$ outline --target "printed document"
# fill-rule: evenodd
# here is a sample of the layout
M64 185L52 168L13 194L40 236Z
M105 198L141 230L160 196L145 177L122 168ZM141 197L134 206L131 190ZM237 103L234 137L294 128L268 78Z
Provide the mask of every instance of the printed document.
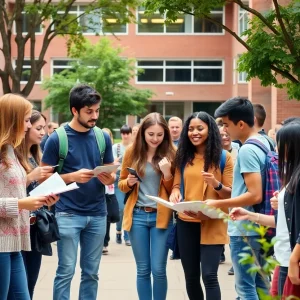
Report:
M205 204L203 201L194 201L180 202L175 204L158 197L147 195L146 195L148 198L158 203L178 212L182 213L185 211L191 211L195 213L199 211L201 212L212 219L222 219L226 217L227 215L222 210L214 208Z
M94 171L94 177L95 177L101 173L109 173L109 174L117 171L117 169L121 166L119 165L108 165L104 166L100 166L96 167L93 171Z
M56 172L46 180L42 183L39 185L28 194L31 196L47 196L51 194L56 194L56 195L73 190L79 188L77 184L75 182L68 185L67 185L57 172Z

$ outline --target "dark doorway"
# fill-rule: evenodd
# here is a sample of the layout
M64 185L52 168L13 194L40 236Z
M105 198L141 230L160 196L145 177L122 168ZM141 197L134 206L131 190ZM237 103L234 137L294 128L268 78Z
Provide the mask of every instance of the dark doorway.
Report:
M193 102L193 112L197 112L202 111L206 112L212 116L214 117L215 110L223 103L221 102Z

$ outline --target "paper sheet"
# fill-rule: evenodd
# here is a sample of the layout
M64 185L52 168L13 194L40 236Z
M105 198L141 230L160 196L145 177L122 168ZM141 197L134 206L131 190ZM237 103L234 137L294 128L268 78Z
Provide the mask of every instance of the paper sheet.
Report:
M200 211L207 216L213 219L222 219L228 215L219 209L213 208L207 205L202 201L194 201L180 202L176 204L170 202L158 197L147 195L146 195L148 198L173 210L182 213L185 211L191 211L195 213L199 212Z
M62 179L58 173L55 173L46 180L29 193L30 196L47 196L51 194L51 193L55 194L59 194L79 188L77 184L75 182L68 185L66 185L63 179Z
M95 177L99 174L105 172L105 173L109 173L109 174L113 172L116 172L117 170L120 166L121 165L108 165L106 166L100 166L96 167L93 171L94 171L94 177Z

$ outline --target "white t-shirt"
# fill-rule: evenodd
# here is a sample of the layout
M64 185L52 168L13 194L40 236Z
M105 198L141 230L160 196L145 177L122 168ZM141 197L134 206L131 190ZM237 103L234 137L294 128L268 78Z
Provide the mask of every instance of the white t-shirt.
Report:
M291 255L291 251L289 235L286 219L285 215L284 202L285 188L279 193L278 198L278 213L277 217L276 234L276 240L277 240L274 246L274 248L275 256L280 265L280 266L287 267L289 266L289 260Z
M110 195L114 194L114 184L110 184L112 185L105 185L105 194L109 194Z

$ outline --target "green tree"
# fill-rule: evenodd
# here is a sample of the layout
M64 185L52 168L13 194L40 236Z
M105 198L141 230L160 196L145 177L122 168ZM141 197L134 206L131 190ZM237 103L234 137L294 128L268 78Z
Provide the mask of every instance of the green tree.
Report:
M241 0L145 0L144 5L148 14L158 11L163 14L166 13L166 22L174 22L183 13L196 16L217 24L230 34L248 50L240 57L239 64L239 71L244 71L248 73L247 81L255 77L259 78L263 86L273 85L279 88L287 88L289 98L300 100L300 0L291 0L289 4L285 6L279 5L279 0L274 0L270 1L270 6L273 2L274 9L268 11L263 13L251 8ZM234 30L210 17L210 12L215 8L235 3L252 15L249 22L249 29L243 33L244 37L240 37Z
M44 81L43 87L49 91L48 95L45 99L46 107L52 107L53 111L61 113L68 120L72 117L69 108L69 92L71 88L79 82L88 84L92 86L101 94L103 98L100 111L99 123L100 127L116 128L120 126L120 120L126 115L138 115L145 112L145 108L153 94L150 90L138 89L132 86L130 82L136 74L137 70L133 59L126 59L121 57L122 49L113 47L108 39L102 38L95 46L87 41L82 46L79 52L77 48L73 47L70 52L73 59L72 68L55 75L51 78Z
M121 0L117 1L107 0L94 0L89 2L84 6L80 6L81 11L74 15L74 9L76 4L76 0L62 0L56 1L50 0L46 1L34 0L29 3L24 0L15 0L13 3L5 0L0 0L0 38L2 42L0 45L0 55L2 55L4 61L4 65L0 67L0 76L2 83L4 93L20 93L26 96L30 94L35 83L39 77L42 67L46 64L45 55L54 38L62 37L62 43L66 42L68 49L75 43L79 48L83 42L83 32L89 31L98 34L111 31L117 25L121 25L129 22L134 18L132 10L137 4L137 0ZM26 76L27 83L23 85L21 83L22 76ZM31 70L24 71L25 60ZM37 46L37 40L42 40L41 46ZM112 25L109 20L116 20ZM27 49L29 55L24 56ZM40 34L42 28L43 35ZM16 52L12 50L16 48Z

